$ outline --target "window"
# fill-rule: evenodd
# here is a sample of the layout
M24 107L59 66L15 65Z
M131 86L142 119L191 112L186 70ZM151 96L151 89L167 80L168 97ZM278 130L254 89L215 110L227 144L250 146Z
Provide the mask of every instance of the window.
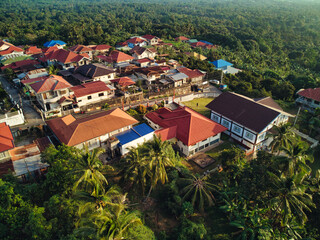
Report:
M233 125L232 130L233 132L238 134L241 135L242 133L242 128L234 124Z
M247 131L245 131L245 138L246 138L253 141L254 139L254 134L251 133Z
M204 149L204 146L200 146L199 149L200 150Z
M209 144L210 143L205 144L205 148L206 148L210 145Z
M258 140L261 141L265 139L266 133L265 131L264 133L259 135Z
M78 102L81 102L83 100L78 100Z
M98 96L100 97L104 96L104 93L99 93Z
M210 142L210 145L212 145L218 142L219 142L219 138Z
M214 114L212 114L212 120L218 123L220 122L220 117Z
M88 100L92 99L92 96L88 96L87 98Z
M223 119L221 123L221 124L229 129L230 127L230 122L224 119Z

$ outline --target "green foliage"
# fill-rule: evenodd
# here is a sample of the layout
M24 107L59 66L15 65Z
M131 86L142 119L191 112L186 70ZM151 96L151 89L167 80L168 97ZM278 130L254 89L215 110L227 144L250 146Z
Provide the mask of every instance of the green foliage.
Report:
M189 239L198 240L205 239L205 237L207 233L206 229L203 223L197 223L187 219L183 218L177 230L177 235L176 239L179 240L191 240Z
M110 108L109 104L107 103L105 103L103 107L104 110L109 110Z
M140 114L144 114L148 111L147 110L146 106L140 104L136 109Z

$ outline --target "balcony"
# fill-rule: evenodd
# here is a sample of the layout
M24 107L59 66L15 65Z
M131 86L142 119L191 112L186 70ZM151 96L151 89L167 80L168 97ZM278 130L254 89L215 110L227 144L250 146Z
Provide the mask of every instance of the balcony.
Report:
M44 99L44 103L55 103L60 100L61 97L56 95L55 95L50 98Z

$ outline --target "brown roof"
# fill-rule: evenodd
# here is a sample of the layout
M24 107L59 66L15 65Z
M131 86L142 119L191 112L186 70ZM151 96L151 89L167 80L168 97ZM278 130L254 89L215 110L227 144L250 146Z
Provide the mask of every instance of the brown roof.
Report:
M36 46L31 46L25 50L25 54L28 54L29 55L42 53L42 49L41 49Z
M266 97L264 98L258 99L254 99L256 102L271 108L273 108L280 111L284 111L283 110L279 105L279 104L274 101L271 97Z
M96 51L108 50L113 47L109 45L103 45L105 44L101 45L91 45L87 46L89 47Z
M168 138L164 140L168 140L174 137L181 141L186 145L189 146L193 145L210 137L218 134L228 129L187 107L180 107L180 105L177 109L173 110L166 108L162 108L154 112L150 112L145 116L150 120L164 129L170 128L166 131L164 130L156 132L156 133L160 134L162 139Z
M179 41L185 41L189 40L189 38L182 36L180 36L174 39L177 41L181 40Z
M207 105L206 107L223 116L257 133L259 133L273 121L280 113L280 112L258 103L251 99L241 95L229 92L224 92Z
M198 70L199 69L192 70L188 68L185 67L177 69L180 73L184 73L185 74L190 78L195 78L200 77L206 75Z
M68 115L64 117L60 118L53 119L46 122L47 124L61 142L69 146L74 146L92 139L134 124L138 123L138 121L120 109L118 108L107 112L103 112L79 119L75 119L72 115Z
M122 87L131 86L129 85L134 85L135 83L131 78L127 77L122 77L120 78L111 80L111 82L115 82L119 84Z
M94 50L86 46L82 45L76 45L74 46L69 48L69 50L77 53L90 52Z
M106 91L110 91L110 89L104 82L100 81L95 81L93 82L85 83L81 85L73 86L75 87L73 87L69 89L74 92L74 96L76 97L80 97L92 94Z
M134 46L136 47L133 47L130 51L131 54L136 53L137 55L141 55L142 54L146 51L153 52L151 53L156 53L157 51L153 48L147 48L138 46Z
M35 142L37 145L40 151L41 152L42 152L48 147L52 144L52 143L48 136L40 138L39 138L35 140Z
M138 37L134 37L126 41L128 43L133 43L133 44L145 42L146 41Z
M13 148L14 146L13 140L14 140L9 126L4 122L5 123L0 123L0 152L3 152Z
M308 88L310 89L305 89L298 91L298 93L297 94L304 97L315 100L316 101L320 101L320 88Z
M45 79L41 81L36 82L30 85L31 88L37 93L45 92L50 91L68 88L73 86L68 82L63 78L63 77L55 75L50 75Z
M129 55L119 51L115 50L111 52L107 58L107 61L110 62L115 62L117 63L131 60L135 59L133 57Z
M78 73L82 75L83 76L87 77L90 79L91 79L102 76L108 75L115 72L115 71L112 70L106 67L101 64L100 65L96 64L87 64L89 65L84 65L77 67L74 69L74 73Z
M46 53L44 58L41 59L46 60L54 60L54 59L60 62L65 64L70 63L82 61L81 60L85 57L89 58L87 57L89 56L83 56L70 51L68 51L64 49L57 49L59 50L55 50L48 52L50 53Z

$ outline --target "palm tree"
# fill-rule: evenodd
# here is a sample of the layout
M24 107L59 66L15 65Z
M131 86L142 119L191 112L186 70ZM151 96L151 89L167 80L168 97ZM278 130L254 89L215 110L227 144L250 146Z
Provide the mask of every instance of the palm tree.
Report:
M210 206L214 205L214 200L215 200L214 196L212 193L213 190L217 188L217 186L208 182L207 180L209 176L210 175L205 175L201 177L192 175L190 176L192 177L183 179L182 181L186 183L187 185L182 189L181 194L183 194L183 200L190 198L191 198L191 202L194 207L197 202L201 212L203 212L205 203L206 203Z
M59 69L57 67L56 69L54 65L50 65L47 69L48 70L48 74L50 75L54 75L58 73Z
M298 175L286 176L282 175L278 176L270 172L269 172L272 182L271 181L272 187L271 192L274 196L270 202L278 216L282 216L282 226L287 225L288 221L293 215L297 217L300 223L306 222L307 218L304 210L311 211L309 207L314 206L312 200L312 196L306 192L307 187L303 183L303 178L296 176Z
M148 166L147 162L146 157L142 152L142 150L141 146L136 147L138 148L132 148L125 159L126 165L124 169L124 174L123 178L132 185L133 183L138 186L141 186L142 191L143 195L145 193L145 189L147 178Z
M270 142L271 152L273 153L277 151L279 156L281 148L287 147L287 146L293 142L295 135L293 131L292 132L292 127L288 124L283 124L279 126L274 126L274 130L277 132L274 134L272 134L273 139L271 143Z
M93 149L95 150L89 151L87 147L81 155L80 159L75 163L75 169L70 174L75 174L79 176L79 178L76 182L74 186L74 191L79 187L87 191L92 191L92 195L99 194L97 193L104 190L104 186L108 184L108 183L104 175L99 171L103 165L99 159L99 155L105 150L100 148Z
M148 169L147 173L151 180L151 185L148 193L147 198L150 196L152 189L156 186L159 181L163 184L168 181L166 169L168 167L174 167L177 157L171 145L168 141L161 141L160 137L154 136L153 140L148 142L143 146L145 146L144 150L150 158L148 160Z

